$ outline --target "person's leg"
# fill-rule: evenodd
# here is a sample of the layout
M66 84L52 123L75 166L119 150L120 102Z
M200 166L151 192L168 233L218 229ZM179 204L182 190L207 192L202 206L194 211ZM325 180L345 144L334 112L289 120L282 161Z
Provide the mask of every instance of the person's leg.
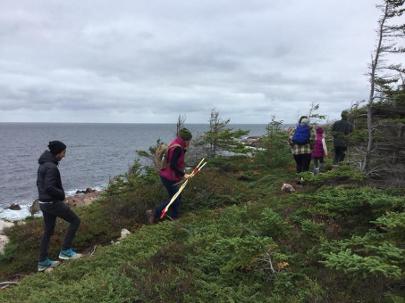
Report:
M62 201L58 201L53 203L52 207L49 208L49 212L50 212L55 216L59 217L66 221L70 224L63 243L62 250L70 249L77 230L78 230L80 223L80 219L70 208L67 204Z
M45 261L48 257L48 251L50 239L54 232L55 225L56 221L56 216L53 215L47 212L44 207L40 206L43 213L44 227L44 231L42 239L40 245L40 249L39 262L41 262Z
M335 146L334 149L334 159L333 164L336 165L339 163L340 155L340 148L337 146Z
M340 162L344 161L347 148L345 147L341 147L340 156L339 162Z
M319 165L319 158L313 158L314 166L314 174L318 174L320 170Z
M302 172L302 155L294 155L294 157L296 164L296 172L298 173Z
M313 158L314 166L315 170L317 168L319 168L319 158Z
M324 167L324 157L320 157L322 158L319 158L320 165L319 166L319 171L323 171Z
M171 206L169 210L170 211L170 215L172 219L177 219L179 215L179 211L181 202L181 195L179 195L179 196L174 202Z
M302 165L302 171L304 172L309 171L311 159L311 154L304 154L302 155L303 160Z
M164 178L161 178L162 183L168 192L169 198L161 203L158 207L155 208L154 213L154 217L157 221L160 217L161 213L170 201L172 197L176 194L179 188L175 181L170 181ZM176 200L171 206L171 208L174 206L176 207L175 211L175 215L177 215L178 207L179 205L176 206L173 204L180 203L177 201L181 200L181 196L179 196ZM173 215L173 211L171 210L171 215Z

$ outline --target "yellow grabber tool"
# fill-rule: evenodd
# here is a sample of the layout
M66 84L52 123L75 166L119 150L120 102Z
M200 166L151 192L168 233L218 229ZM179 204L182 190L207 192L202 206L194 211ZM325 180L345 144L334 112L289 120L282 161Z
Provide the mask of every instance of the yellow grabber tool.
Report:
M205 160L205 158L203 158L193 170L191 174L189 176L180 187L178 191L176 193L171 199L169 203L167 205L162 211L161 214L160 219L163 219L166 215L170 207L181 193L184 189L188 183L191 178L198 174L201 170L207 163Z

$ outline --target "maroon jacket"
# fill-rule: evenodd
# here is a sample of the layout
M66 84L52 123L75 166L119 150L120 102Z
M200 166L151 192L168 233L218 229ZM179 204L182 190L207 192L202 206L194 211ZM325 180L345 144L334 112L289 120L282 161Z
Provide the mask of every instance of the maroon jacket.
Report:
M312 154L312 158L321 158L325 156L325 152L323 143L324 133L323 129L319 127L316 130L316 137L313 148Z
M167 163L166 167L160 170L160 176L170 181L176 181L176 182L180 181L183 177L184 173L185 165L185 150L186 144L185 142L182 138L178 137L170 143L168 147ZM176 164L176 167L172 167L171 163L173 158L174 150L179 146L180 146L181 152ZM180 174L175 170L183 172L182 174Z

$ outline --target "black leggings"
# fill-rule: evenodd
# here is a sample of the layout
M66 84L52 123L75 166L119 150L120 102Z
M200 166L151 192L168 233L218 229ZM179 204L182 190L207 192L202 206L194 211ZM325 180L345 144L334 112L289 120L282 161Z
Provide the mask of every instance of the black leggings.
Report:
M55 202L43 204L41 202L40 207L43 213L44 225L44 232L42 240L40 246L40 252L39 261L44 261L48 256L48 251L50 239L54 232L56 222L56 218L59 217L70 223L68 230L65 237L62 249L67 249L71 248L73 239L80 224L80 218L71 210L69 206L62 201L55 201Z
M314 167L317 168L323 169L324 159L323 157L318 157L320 158L313 158L314 163Z
M311 155L310 153L308 154L304 154L294 155L294 158L296 162L296 167L297 173L308 171L309 171L309 168L311 159Z

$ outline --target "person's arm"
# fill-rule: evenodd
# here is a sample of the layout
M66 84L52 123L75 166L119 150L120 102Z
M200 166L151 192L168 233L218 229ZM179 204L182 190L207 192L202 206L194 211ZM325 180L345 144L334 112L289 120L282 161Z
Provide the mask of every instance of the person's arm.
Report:
M353 131L353 126L349 121L348 123L348 134L352 133Z
M325 156L328 156L328 154L326 142L325 138L326 137L322 138L322 143L324 151Z
M337 122L336 122L332 125L331 132L333 137L336 137L337 135Z
M289 131L288 142L290 146L293 146L294 145L292 140L293 140L294 135L295 131L296 130L291 130Z
M184 171L180 170L177 166L178 161L181 155L182 151L180 147L176 147L173 151L173 153L170 164L170 168L175 171L176 175L179 177L184 177L185 173Z
M62 201L65 199L65 194L63 190L59 188L58 187L59 172L57 168L58 167L51 167L46 171L45 175L45 179L44 181L45 187L45 191L53 198L57 200Z

